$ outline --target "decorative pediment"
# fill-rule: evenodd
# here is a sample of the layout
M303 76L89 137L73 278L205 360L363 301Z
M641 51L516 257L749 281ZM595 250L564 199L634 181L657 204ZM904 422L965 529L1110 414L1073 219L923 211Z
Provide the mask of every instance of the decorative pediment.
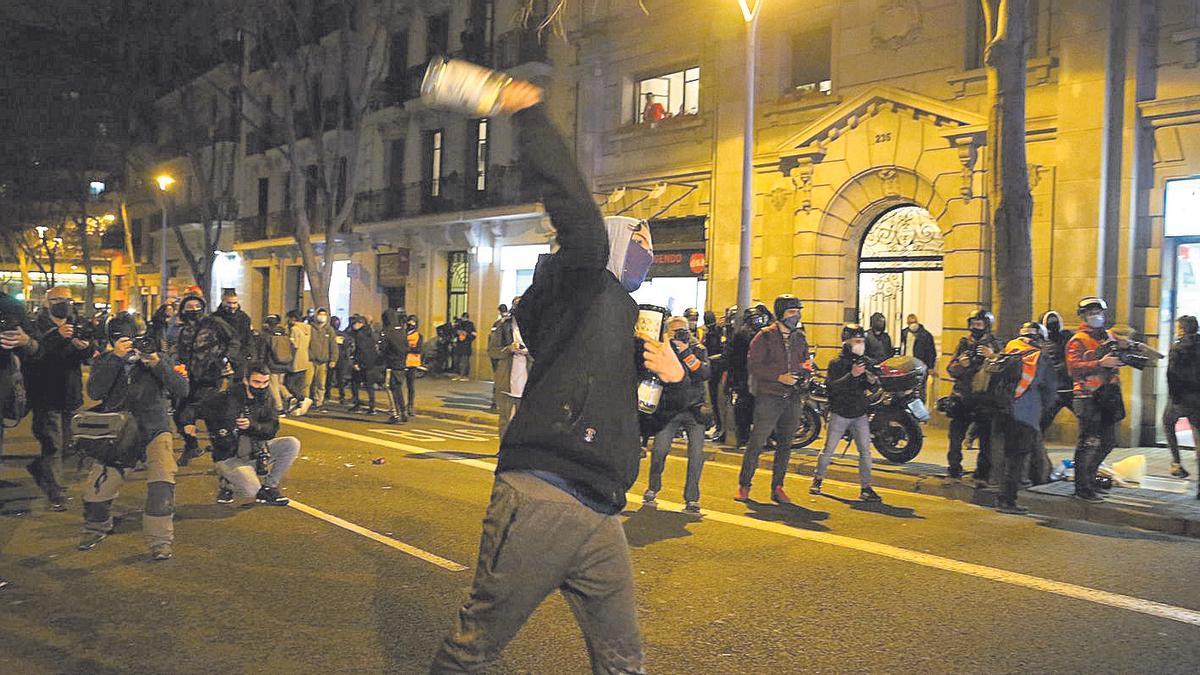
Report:
M868 118L885 111L895 111L927 118L933 124L950 128L983 126L986 122L986 117L949 105L939 100L889 86L875 86L852 98L812 123L799 133L789 138L780 148L780 153L786 158L794 158L824 154L824 147L830 142L835 140L848 130L853 129Z

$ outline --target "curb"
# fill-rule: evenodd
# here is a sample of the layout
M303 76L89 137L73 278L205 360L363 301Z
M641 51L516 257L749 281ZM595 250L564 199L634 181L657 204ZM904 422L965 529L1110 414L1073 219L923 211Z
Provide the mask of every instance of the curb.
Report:
M1105 525L1128 527L1200 539L1200 516L1164 513L1117 504L1092 504L1065 497L1022 491L1019 496L1019 503L1029 509L1031 516L1055 519L1077 520ZM916 475L894 469L893 465L877 462L873 467L873 486L894 490L933 496L989 508L996 507L998 491L992 488L976 488L968 482L937 475ZM431 407L418 407L414 410L420 415L437 419L454 420L488 426L496 425L499 419L495 413L476 413ZM847 462L835 457L826 476L833 480L853 483L858 481L856 461ZM741 464L741 453L715 447L710 444L705 449L706 460L736 466ZM799 457L793 456L788 471L793 475L811 476L816 464L816 455L803 452ZM759 461L759 468L771 469L773 457L765 450ZM673 448L671 453L686 456L685 450Z

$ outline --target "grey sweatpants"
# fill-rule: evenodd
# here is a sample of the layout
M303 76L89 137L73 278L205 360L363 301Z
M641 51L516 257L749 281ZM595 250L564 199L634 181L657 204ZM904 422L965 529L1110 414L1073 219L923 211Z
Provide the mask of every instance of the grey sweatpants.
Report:
M453 633L444 642L431 667L431 673L476 672L492 663L546 596L558 589L565 597L583 631L594 674L644 673L641 639L636 617L633 578L628 546L620 518L595 512L565 492L527 473L507 472L497 476L485 518L475 576L468 601L460 608Z
M848 431L853 439L859 454L859 474L861 487L870 487L872 466L871 439L868 416L864 414L854 418L845 418L831 412L827 431L826 442L818 460L818 465L813 478L823 479L838 445Z

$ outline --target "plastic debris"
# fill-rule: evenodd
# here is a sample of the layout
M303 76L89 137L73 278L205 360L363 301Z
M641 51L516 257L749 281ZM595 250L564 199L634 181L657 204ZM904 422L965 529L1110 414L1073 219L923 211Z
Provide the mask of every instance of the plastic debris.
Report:
M347 468L354 468L355 466L355 464L351 463L344 463L343 466Z
M386 459L383 457L377 457L372 460L372 464L375 465L382 465L386 463Z
M1146 458L1144 454L1130 456L1114 463L1111 467L1119 477L1126 481L1139 482L1146 474Z

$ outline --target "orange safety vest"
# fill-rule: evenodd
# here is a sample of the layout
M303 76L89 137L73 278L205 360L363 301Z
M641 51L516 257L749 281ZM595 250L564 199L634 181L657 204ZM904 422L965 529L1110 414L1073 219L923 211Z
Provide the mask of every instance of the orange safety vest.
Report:
M1025 393L1036 377L1042 349L1035 347L1023 338L1019 337L1007 342L1003 353L1012 354L1022 353L1022 374L1021 379L1014 390L1014 398L1019 398Z
M406 356L405 365L409 368L421 367L421 354L410 351ZM410 350L415 349L421 337L419 332L415 331L407 335L407 342Z
M1077 395L1088 395L1106 384L1119 381L1117 369L1110 369L1097 368L1091 374L1081 374L1077 372L1080 360L1096 361L1096 352L1103 344L1091 335L1087 326L1082 326L1069 340L1065 350L1068 369L1074 383L1073 389ZM1105 331L1109 340L1113 339L1111 333ZM1078 352L1082 347L1082 353Z

